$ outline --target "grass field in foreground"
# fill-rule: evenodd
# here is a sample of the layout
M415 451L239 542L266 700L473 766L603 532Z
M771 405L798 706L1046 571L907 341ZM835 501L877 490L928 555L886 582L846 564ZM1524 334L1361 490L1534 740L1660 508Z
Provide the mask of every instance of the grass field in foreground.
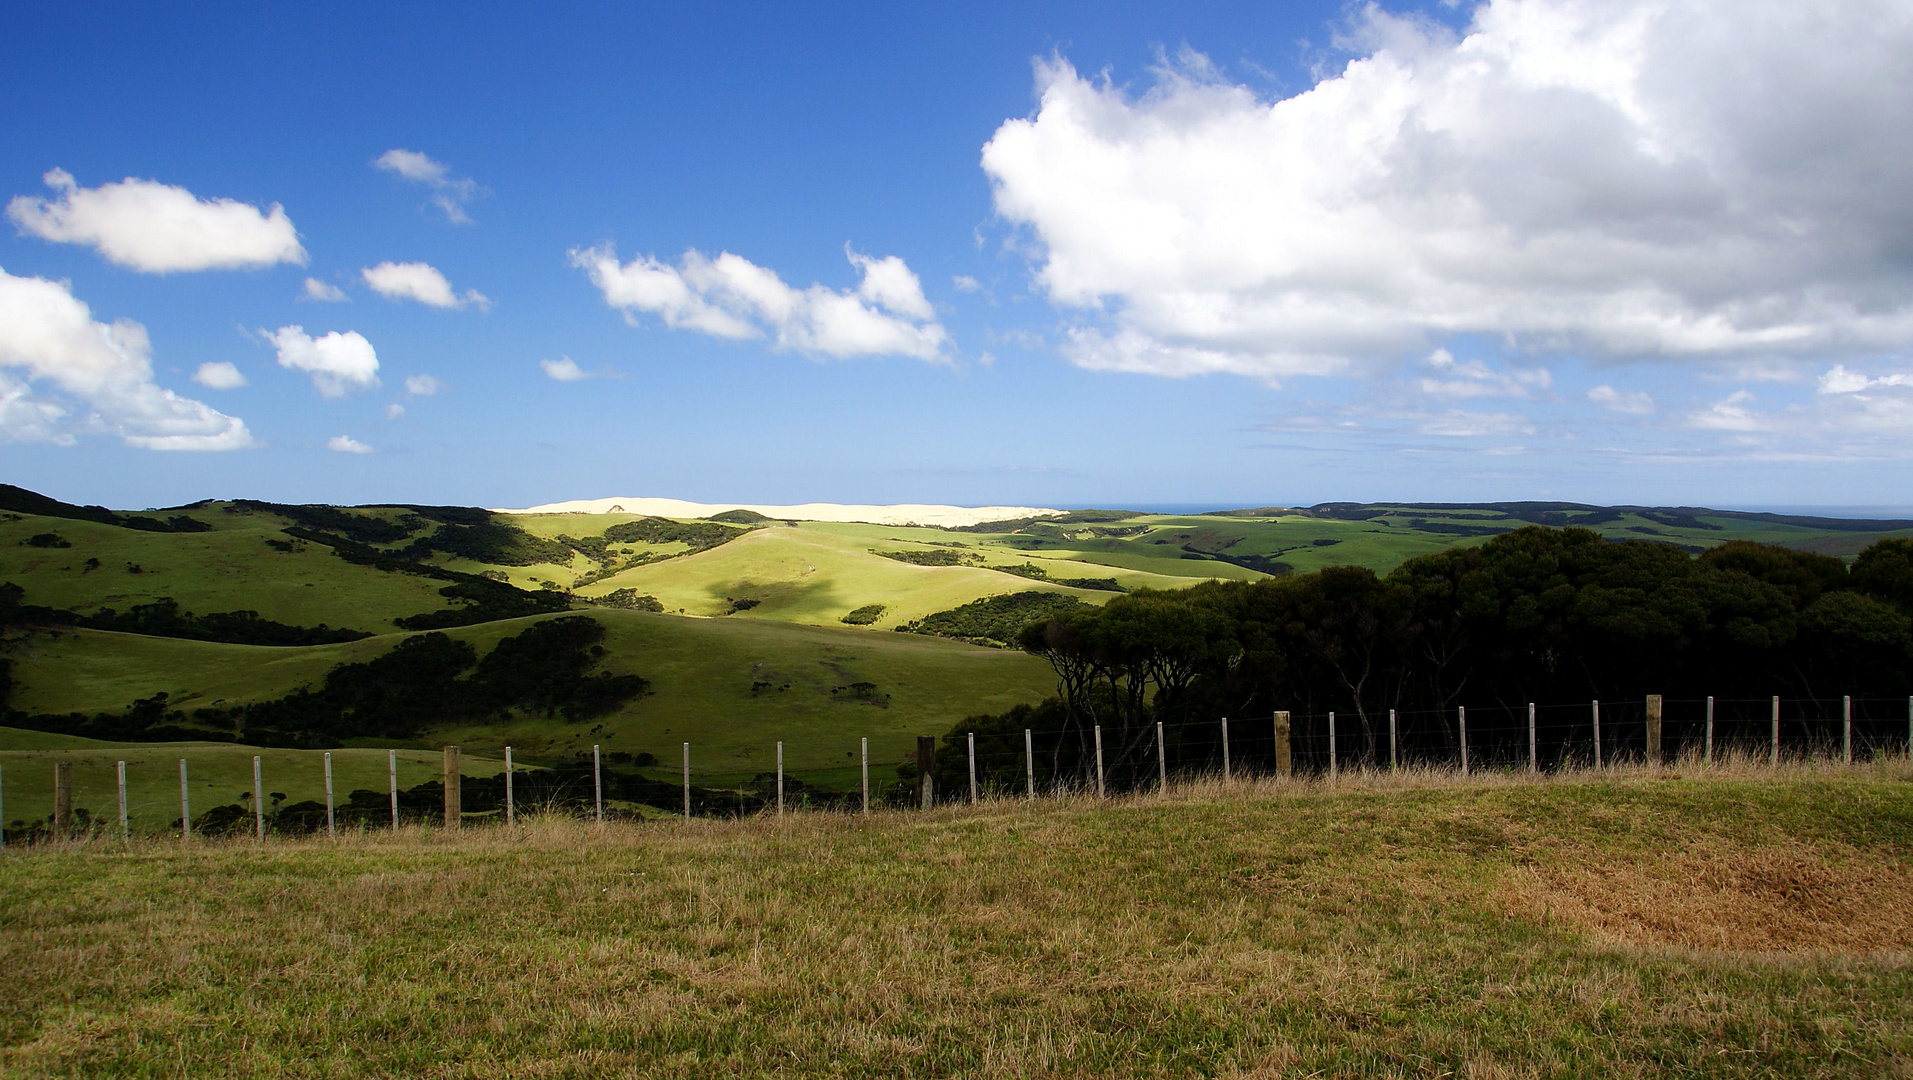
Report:
M1165 797L990 804L934 812L605 827L549 819L518 827L278 843L75 847L0 857L0 1070L16 1074L287 1076L1063 1076L1895 1076L1913 1066L1913 772L1898 762L1849 770L1802 767L1773 776L1679 770L1536 781L1354 780L1340 785L1192 785Z

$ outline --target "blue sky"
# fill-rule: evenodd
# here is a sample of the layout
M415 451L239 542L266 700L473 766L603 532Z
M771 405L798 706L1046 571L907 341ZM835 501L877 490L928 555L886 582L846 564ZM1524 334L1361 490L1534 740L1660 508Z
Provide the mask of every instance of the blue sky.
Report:
M1530 499L1751 506L1912 506L1913 238L1911 20L1903 6L1499 1L1482 5L837 5L823 12L741 6L39 6L9 16L19 56L1 72L0 445L7 480L76 501L135 507L214 497L519 505L618 494L745 502L940 502L1069 506Z

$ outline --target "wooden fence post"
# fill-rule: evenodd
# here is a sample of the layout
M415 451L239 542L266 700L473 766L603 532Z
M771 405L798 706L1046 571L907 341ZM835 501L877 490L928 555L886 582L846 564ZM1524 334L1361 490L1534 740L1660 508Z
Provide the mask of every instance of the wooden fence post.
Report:
M1469 775L1470 768L1465 711L1465 707L1458 707L1460 754L1461 774L1465 777Z
M1771 710L1770 767L1777 767L1779 759L1780 731L1780 699L1777 695L1772 697Z
M1328 736L1328 751L1329 779L1332 784L1338 779L1337 735L1334 711L1329 711L1327 720Z
M1223 769L1223 778L1226 785L1232 778L1230 751L1228 717L1221 717L1221 734Z
M967 746L970 800L973 805L978 801L978 792L976 770L976 760L974 732L969 732L967 738Z
M56 839L64 841L71 838L72 828L72 796L71 763L67 761L55 762L54 785L53 831Z
M1843 697L1843 727L1842 756L1843 764L1852 765L1852 700L1850 695Z
M1594 765L1597 770L1604 768L1600 718L1600 707L1598 699L1591 702L1594 755Z
M336 837L336 831L332 755L329 751L323 754L325 798L327 833L328 837Z
M400 825L399 802L399 793L395 750L388 750L388 775L391 823L393 831L397 832Z
M3 774L0 774L0 849L5 848L5 825L6 821L4 813L4 787Z
M1275 744L1277 774L1284 779L1292 777L1291 716L1290 711L1275 711L1274 716Z
M784 813L784 782L783 759L783 744L781 740L776 742L776 814L780 819Z
M117 781L119 822L123 846L130 842L130 825L128 811L126 783L126 762L122 760L117 762Z
M462 823L462 812L460 751L458 746L446 746L443 751L443 805L444 827L448 829L458 829Z
M920 808L927 811L932 808L934 801L934 779L933 775L935 746L935 738L931 736L919 736L917 740L917 759Z
M1167 794L1165 740L1163 723L1158 720L1156 727L1159 774L1159 793Z
M1538 773L1538 747L1536 705L1534 702L1528 702L1529 770L1532 775Z
M869 794L869 771L868 738L864 736L861 740L862 811L863 815L868 816L870 811Z
M1711 765L1713 756L1713 748L1715 725L1715 700L1713 696L1708 696L1706 703L1706 723L1704 741L1704 764Z
M1033 738L1031 729L1025 729L1027 798L1034 800Z
M261 757L256 755L253 758L253 780L256 827L256 839L262 843L265 838L264 805L265 800L263 791Z
M1649 765L1657 767L1663 763L1662 752L1662 730L1663 696L1659 694L1646 695L1646 709L1645 756Z
M687 823L691 818L691 772L689 743L684 741L682 749L682 775L683 815Z
M504 749L505 763L505 785L507 820L508 826L515 825L515 793L513 759L513 748L508 744Z
M1104 762L1101 731L1100 724L1094 726L1094 737L1096 768L1097 794L1099 799L1106 798Z
M190 816L187 760L180 758L179 766L180 788L180 802L182 814L182 832L181 839L183 848L190 838L191 825Z
M594 811L595 821L601 825L604 819L603 808L603 793L601 763L601 748L600 744L593 744ZM781 793L781 765L780 767L780 795ZM780 762L781 760L781 742L780 745Z

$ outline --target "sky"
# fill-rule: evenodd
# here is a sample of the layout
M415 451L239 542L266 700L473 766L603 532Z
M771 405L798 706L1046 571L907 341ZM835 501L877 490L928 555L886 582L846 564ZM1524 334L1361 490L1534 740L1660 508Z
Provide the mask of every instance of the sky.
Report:
M1755 0L1439 0L1434 3L641 5L32 5L8 13L15 50L0 79L0 479L73 501L136 509L214 498L516 506L615 495L704 501L1231 507L1395 500L1913 508L1913 3Z

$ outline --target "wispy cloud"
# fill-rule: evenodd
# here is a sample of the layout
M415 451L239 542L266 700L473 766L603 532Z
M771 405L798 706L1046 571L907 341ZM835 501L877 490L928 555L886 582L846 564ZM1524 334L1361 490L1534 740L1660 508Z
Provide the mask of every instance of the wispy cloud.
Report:
M453 176L448 166L419 152L394 148L374 159L373 166L408 180L426 185L431 191L431 202L446 214L447 220L455 224L468 224L472 221L465 207L487 192L472 179Z

